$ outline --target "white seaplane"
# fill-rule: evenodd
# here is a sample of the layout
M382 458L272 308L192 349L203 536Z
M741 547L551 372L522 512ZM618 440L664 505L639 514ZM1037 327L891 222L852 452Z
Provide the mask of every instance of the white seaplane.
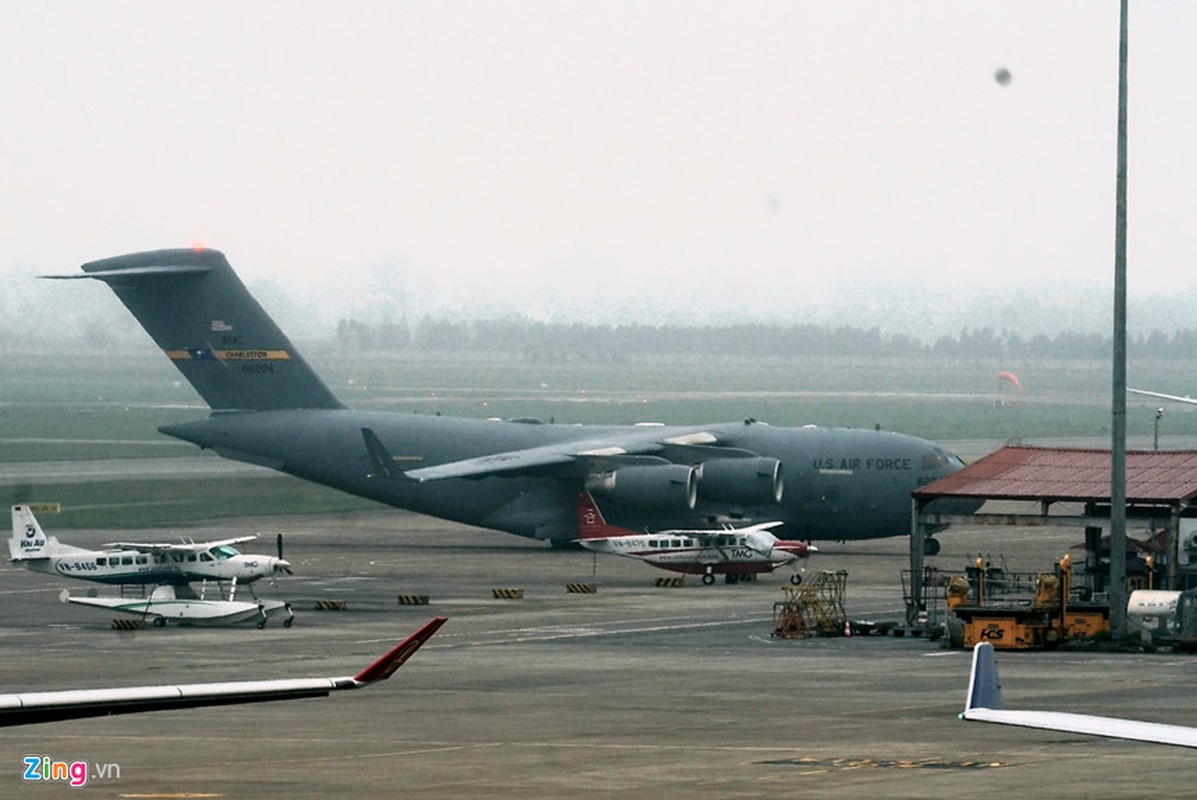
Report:
M13 562L33 571L110 584L163 584L180 585L198 581L236 581L242 584L291 572L290 563L280 557L246 554L241 553L233 546L257 539L254 535L204 542L157 543L115 542L104 544L104 550L91 550L61 543L56 536L46 536L31 509L24 505L13 505L12 510L12 535L9 541L10 556Z
M233 546L258 538L250 536L206 542L158 543L116 542L105 544L105 550L91 550L61 543L55 536L46 536L28 505L12 506L12 534L9 545L12 562L32 571L109 584L154 586L148 597L105 597L72 595L65 590L60 597L64 602L103 608L140 617L160 627L170 621L185 624L210 625L256 621L261 628L272 615L286 614L283 625L290 628L294 617L287 602L258 599L251 585L257 580L291 572L290 564L281 557L242 554ZM248 585L252 600L236 600L238 585ZM220 593L223 584L229 586L227 598ZM192 584L200 585L198 593Z

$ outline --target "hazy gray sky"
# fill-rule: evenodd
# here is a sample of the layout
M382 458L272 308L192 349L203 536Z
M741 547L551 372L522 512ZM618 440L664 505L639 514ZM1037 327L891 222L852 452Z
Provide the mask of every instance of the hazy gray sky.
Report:
M676 310L777 312L845 297L873 297L865 323L884 325L885 303L904 285L932 284L951 290L1094 290L1112 284L1118 2L909 2L905 1L669 2L6 2L0 35L1 145L5 166L0 244L6 269L23 275L74 270L82 261L137 250L202 243L223 250L246 281L318 287L332 304L366 307L389 295L404 314L423 301L474 310L505 305L542 317L561 312L607 318L612 307L629 304L654 323ZM1176 293L1197 287L1197 150L1196 146L1197 2L1137 0L1131 4L1130 284L1132 293ZM83 296L78 286L39 283L69 303ZM993 79L999 66L1013 73L1006 88Z

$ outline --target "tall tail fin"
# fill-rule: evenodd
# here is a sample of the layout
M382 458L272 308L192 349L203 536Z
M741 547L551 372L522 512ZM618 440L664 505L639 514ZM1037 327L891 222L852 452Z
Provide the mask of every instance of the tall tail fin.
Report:
M343 407L244 286L221 252L207 249L170 249L129 254L83 264L83 275L47 276L58 278L93 278L106 282L173 363L214 411L313 408L327 409Z
M12 510L12 536L9 541L10 556L13 561L46 558L52 556L50 544L31 510L26 506L13 505Z
M578 520L579 538L583 540L601 538L606 538L611 535L604 519L593 498L589 492L581 492L578 496L577 508Z

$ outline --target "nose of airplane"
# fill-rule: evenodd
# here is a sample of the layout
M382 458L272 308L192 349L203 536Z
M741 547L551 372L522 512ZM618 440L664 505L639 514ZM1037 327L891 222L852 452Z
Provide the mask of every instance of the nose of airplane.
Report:
M817 547L807 542L799 541L794 541L790 542L780 542L774 547L787 553L796 558L805 558L810 554L818 551Z
M275 572L283 572L289 575L293 574L290 563L283 559L274 559L273 567Z

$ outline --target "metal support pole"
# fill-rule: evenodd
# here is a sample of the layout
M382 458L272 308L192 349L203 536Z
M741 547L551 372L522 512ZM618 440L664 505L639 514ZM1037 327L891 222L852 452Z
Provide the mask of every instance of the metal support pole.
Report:
M917 623L923 592L924 549L923 549L925 534L920 520L922 505L918 498L912 498L911 506L910 561L910 598L906 610L906 625L913 625Z
M1170 590L1180 590L1178 569L1179 555L1179 532L1180 510L1179 504L1172 504L1168 527L1165 538L1165 553L1167 561L1166 568L1166 588Z
M1111 492L1110 525L1110 582L1109 591L1111 636L1116 641L1124 639L1127 633L1126 618L1127 593L1126 576L1126 345L1127 229L1127 120L1128 0L1121 0L1120 7L1116 204L1112 405Z

